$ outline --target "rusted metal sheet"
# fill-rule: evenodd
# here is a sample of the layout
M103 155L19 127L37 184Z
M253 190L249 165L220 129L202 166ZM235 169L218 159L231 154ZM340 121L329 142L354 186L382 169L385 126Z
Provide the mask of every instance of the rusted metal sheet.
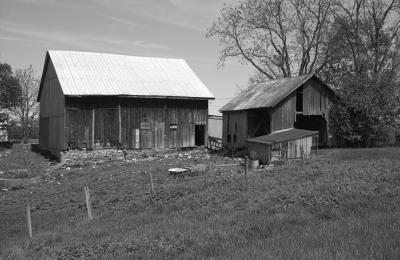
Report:
M109 95L118 96L155 97L180 97L206 99L214 99L213 95L197 76L183 59L140 57L122 55L98 53L66 51L47 51L45 65L49 63L49 60L53 62L64 95L69 96L88 96L92 95L105 96ZM39 93L43 90L41 81Z

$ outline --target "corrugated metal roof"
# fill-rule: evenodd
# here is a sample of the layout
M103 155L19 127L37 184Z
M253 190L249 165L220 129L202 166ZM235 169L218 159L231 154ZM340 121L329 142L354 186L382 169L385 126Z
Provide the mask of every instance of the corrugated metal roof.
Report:
M300 76L291 78L286 78L270 81L256 85L252 87L245 90L233 99L220 109L220 111L230 111L251 109L258 108L273 107L276 105L290 94L296 89L302 85L312 77L316 77L312 74L308 74Z
M191 69L184 59L179 59L142 57L98 53L67 51L48 51L48 56L54 65L64 95L76 96L95 95L141 96L166 97L188 97L195 98L214 99L213 95Z
M319 134L319 131L313 131L301 129L292 128L290 129L282 130L274 132L268 135L261 136L253 138L246 140L249 142L257 143L270 144L278 143L291 140L299 139L305 137Z

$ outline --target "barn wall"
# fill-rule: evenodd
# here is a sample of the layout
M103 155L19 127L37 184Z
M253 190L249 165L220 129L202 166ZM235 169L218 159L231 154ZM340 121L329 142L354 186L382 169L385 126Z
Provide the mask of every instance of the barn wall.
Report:
M64 150L64 106L65 102L62 90L53 65L50 59L44 77L40 98L39 140L39 144L40 148L51 152L54 156L58 156L59 151Z
M121 142L126 148L135 149L143 148L186 147L191 147L195 145L195 125L200 125L204 126L204 140L207 141L207 132L208 100L202 100L147 99L131 98L102 97L89 97L85 98L69 98L67 104L68 118L72 118L67 125L66 142L88 143L91 148L116 146Z
M297 94L293 93L290 95L281 102L272 110L271 117L271 131L276 131L289 128L293 128L296 120L296 95Z
M329 89L316 79L311 79L305 83L303 89L303 115L323 115L326 117L328 116L330 100L333 98L333 94Z
M247 111L230 111L228 112L223 112L223 145L225 146L238 148L247 146L246 142L247 138ZM231 140L229 140L229 135ZM229 129L228 127L229 124Z

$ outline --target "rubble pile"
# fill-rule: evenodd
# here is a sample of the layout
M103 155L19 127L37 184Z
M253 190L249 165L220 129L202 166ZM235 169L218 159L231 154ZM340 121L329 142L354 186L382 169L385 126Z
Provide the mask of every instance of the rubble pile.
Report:
M210 158L207 149L195 149L183 151L180 151L176 149L170 149L167 148L163 149L136 150L102 149L90 151L82 150L70 150L62 153L61 157L62 159L62 168L66 169L81 168L107 162L119 161L124 162L128 162L147 161L167 159L194 159L201 160Z

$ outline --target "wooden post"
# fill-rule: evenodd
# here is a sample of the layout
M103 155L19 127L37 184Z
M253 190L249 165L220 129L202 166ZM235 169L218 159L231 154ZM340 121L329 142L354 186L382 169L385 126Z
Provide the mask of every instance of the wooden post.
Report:
M150 182L150 193L153 194L154 193L154 189L153 180L152 173L150 170L149 174Z
M90 194L89 188L88 186L84 186L84 189L86 201L88 216L89 219L92 219L93 218L92 213L91 205Z
M27 219L28 227L29 237L31 238L33 237L32 232L31 216L30 204L28 202L27 207Z
M245 156L244 168L245 170L245 175L247 175L248 167L248 156Z
M210 159L209 164L208 172L211 172L213 167L212 159L211 161Z
M93 104L92 111L92 122L91 137L91 147L89 148L94 149L95 145L94 141L95 139L94 140L95 126L95 109Z
M122 136L121 121L121 105L119 100L118 103L119 101L118 106L118 118L119 122L118 120L119 124L118 122L119 126L118 124L119 128L118 137L118 142L121 143L122 143Z

